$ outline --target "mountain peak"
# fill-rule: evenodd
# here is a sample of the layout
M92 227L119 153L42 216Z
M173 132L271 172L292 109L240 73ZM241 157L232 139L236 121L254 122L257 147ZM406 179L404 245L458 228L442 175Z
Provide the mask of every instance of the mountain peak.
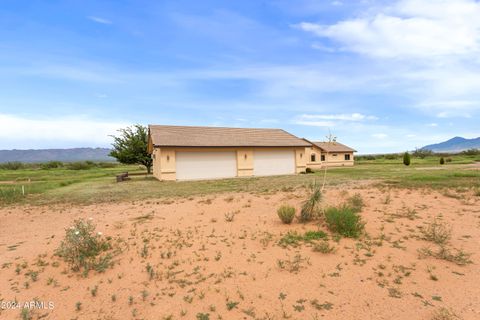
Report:
M457 136L445 141L437 144L433 144L422 147L421 149L426 150L430 150L434 152L461 152L470 149L480 149L480 137L472 139L468 139L461 137Z

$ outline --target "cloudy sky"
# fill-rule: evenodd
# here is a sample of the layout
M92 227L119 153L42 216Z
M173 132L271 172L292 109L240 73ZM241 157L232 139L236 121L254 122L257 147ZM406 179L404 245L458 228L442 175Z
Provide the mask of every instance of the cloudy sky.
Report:
M75 1L3 0L0 6L0 149L51 148L90 146L108 146L116 129L135 123L283 128L299 136L322 141L330 131L341 141L354 147L361 153L374 153L404 151L457 136L471 138L480 136L480 3L473 0L407 0L387 1L267 0L219 1L150 0Z

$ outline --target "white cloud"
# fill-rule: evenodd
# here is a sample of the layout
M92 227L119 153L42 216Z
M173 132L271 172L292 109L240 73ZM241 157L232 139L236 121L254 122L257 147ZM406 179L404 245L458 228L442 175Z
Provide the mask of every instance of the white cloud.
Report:
M117 133L117 130L130 124L120 121L104 121L96 120L83 116L73 117L39 118L16 116L18 115L0 114L0 149L5 149L18 148L21 144L22 148L57 147L65 147L66 145L77 146L108 146L112 140L109 136Z
M368 116L363 114L357 113L354 113L350 114L318 114L311 115L313 114L307 114L301 115L301 118L306 119L313 119L332 120L353 121L373 120L377 120L378 118L374 116Z
M431 124L427 124L427 126L432 127L438 127L438 124L436 123L429 123Z
M95 16L89 16L86 18L97 23L108 25L112 24L112 21L111 21L107 19Z
M303 22L297 25L301 29L323 38L329 38L339 43L343 49L375 57L392 58L430 58L434 56L457 55L473 55L479 53L480 45L480 3L473 0L401 0L390 6L385 6L375 10L371 10L367 15L341 21L331 25L307 22Z
M309 121L301 120L297 120L293 122L295 123L295 124L308 126L325 127L333 127L337 124L335 122L331 121Z
M293 122L294 124L301 125L309 126L326 127L335 127L345 123L362 122L368 120L377 120L378 118L374 116L366 115L359 113L352 113L350 114L303 114L297 117Z
M376 134L372 134L372 137L379 139L384 139L388 138L388 135L384 133L374 133Z

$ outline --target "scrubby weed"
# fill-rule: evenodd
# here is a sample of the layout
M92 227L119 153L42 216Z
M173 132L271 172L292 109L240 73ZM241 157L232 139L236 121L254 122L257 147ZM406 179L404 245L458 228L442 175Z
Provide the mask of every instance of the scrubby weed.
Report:
M427 227L422 229L423 239L429 241L433 242L439 245L444 245L450 240L451 236L451 230L446 224L439 221L436 217L432 222L427 225Z
M418 251L421 258L430 257L428 256L438 259L449 261L461 266L473 263L470 259L471 254L467 253L462 250L457 249L453 249L454 252L450 249L445 246L440 246L438 251L433 251L429 248L422 248Z
M328 241L321 241L319 242L314 244L313 249L313 251L318 252L320 252L326 254L331 253L335 251L335 247L331 246L330 245Z
M283 270L286 270L292 273L297 273L301 270L299 269L305 268L304 264L310 264L309 259L307 258L303 258L300 254L296 254L293 258L285 259L287 260L278 259L277 262L278 267Z
M287 205L282 205L279 209L278 207L277 213L281 221L285 224L290 224L293 220L295 216L296 211L294 207Z
M307 199L303 202L300 214L298 218L299 222L307 222L311 221L318 216L319 210L319 206L322 199L321 187L315 183L310 186L310 193Z
M460 319L454 312L444 307L441 307L433 313L431 320L449 320Z
M355 193L355 194L347 199L347 205L356 212L361 212L363 208L365 205L363 199L359 193Z
M345 205L338 207L331 207L326 209L325 214L325 220L327 225L330 230L346 237L356 238L359 237L364 229L364 224L356 211L347 205Z
M232 222L234 220L235 216L238 212L228 212L224 214L225 218L225 221L228 222Z
M316 240L323 239L327 238L327 234L324 232L320 230L316 231L310 231L304 232L306 233L302 235L295 231L290 231L285 234L279 241L278 244L283 247L292 246L298 246L301 241L311 242Z
M74 220L73 226L67 229L66 232L65 238L55 253L70 265L73 271L80 271L82 268L86 273L90 270L95 270L102 273L106 268L110 266L112 262L112 255L106 252L112 248L108 240L104 238L100 232L95 232L95 226L90 220L86 221L82 219Z

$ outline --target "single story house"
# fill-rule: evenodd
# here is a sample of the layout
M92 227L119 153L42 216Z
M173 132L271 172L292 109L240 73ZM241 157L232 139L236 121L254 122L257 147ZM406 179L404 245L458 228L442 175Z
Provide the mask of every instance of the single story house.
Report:
M306 170L308 158L305 153L313 144L280 129L263 129L185 126L149 125L148 150L153 159L153 175L160 180L186 180L257 176L279 175L300 173Z
M311 143L310 147L306 147L305 152L307 156L307 167L313 169L319 169L325 166L331 167L352 166L354 165L354 154L355 150L347 146L335 141L331 142L312 142L305 139L306 141Z

